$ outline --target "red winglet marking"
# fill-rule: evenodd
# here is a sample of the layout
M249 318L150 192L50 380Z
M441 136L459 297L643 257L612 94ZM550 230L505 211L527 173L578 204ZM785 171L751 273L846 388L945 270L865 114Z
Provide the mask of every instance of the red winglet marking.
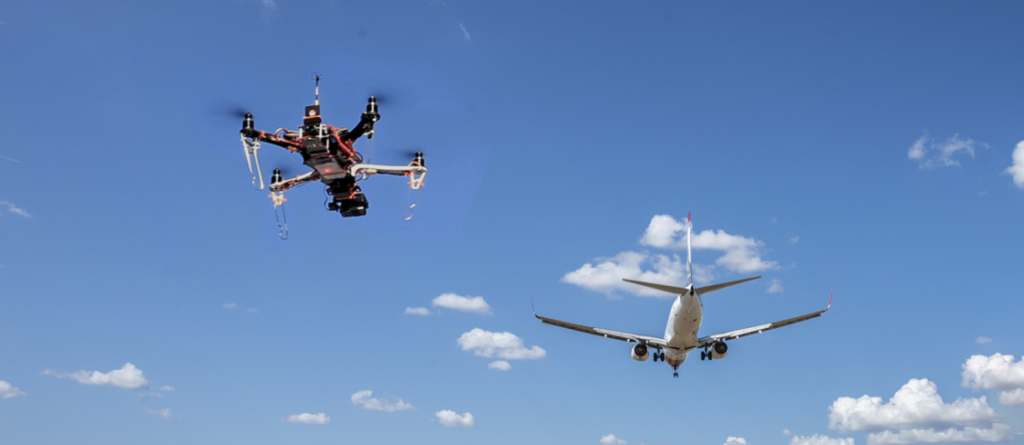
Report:
M687 219L688 223L691 221L690 212L688 212L688 216Z
M831 291L830 292L830 297L827 308L830 308L832 299L832 297L834 290L834 286L833 286Z

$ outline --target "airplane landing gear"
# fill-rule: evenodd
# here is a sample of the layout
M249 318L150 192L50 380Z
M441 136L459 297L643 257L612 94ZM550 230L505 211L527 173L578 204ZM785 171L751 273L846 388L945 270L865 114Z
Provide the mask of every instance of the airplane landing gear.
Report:
M674 378L678 378L678 371L677 373L678 368L679 367L675 366L673 368L673 376Z

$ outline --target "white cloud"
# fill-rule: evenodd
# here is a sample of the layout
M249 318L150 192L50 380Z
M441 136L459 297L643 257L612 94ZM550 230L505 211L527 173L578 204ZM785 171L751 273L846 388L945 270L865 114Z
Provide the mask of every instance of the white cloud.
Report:
M976 338L976 343L980 344L984 344L991 343L992 339L982 336L980 336Z
M660 248L685 248L685 239L676 240L676 234L685 233L686 227L685 223L675 220L671 215L655 215L650 222L641 239L640 244Z
M424 307L418 307L414 308L410 307L407 307L404 312L404 314L409 315L429 316L431 314L430 310Z
M908 151L908 158L914 160L918 160L923 159L925 153L926 145L925 145L928 140L928 136L923 136L916 140Z
M462 32L464 37L466 41L471 41L472 39L470 35L462 23L459 23L459 27Z
M166 408L158 410L152 410L147 408L143 411L149 415L153 415L161 418L166 419L180 418L182 416L175 414L173 414L171 408Z
M781 280L776 279L772 279L769 283L769 285L767 289L767 293L783 293L783 288Z
M616 437L614 434L609 434L600 438L599 443L605 445L623 445L627 443L626 441Z
M405 402L400 398L391 397L391 401L371 397L373 391L369 390L365 390L354 393L351 397L351 402L355 405L367 410L387 412L395 412L397 411L412 410L416 408L412 405Z
M867 438L867 445L906 445L928 443L940 443L947 444L951 443L962 444L985 442L1009 442L1013 440L1009 431L1010 427L1004 424L996 423L989 429L967 427L962 430L951 428L947 430L937 431L931 428L927 429L916 429L902 430L896 433L889 431L869 434Z
M645 253L623 252L611 258L598 258L599 264L586 263L582 267L563 276L561 281L611 296L616 291L624 291L639 296L652 296L662 298L672 298L671 294L622 281L623 278L669 285L683 286L685 282L685 264L681 262L678 256L671 258L664 255L649 255ZM651 263L653 271L642 271L641 264ZM700 269L703 273L708 274L708 269ZM701 276L695 268L695 276Z
M113 386L129 389L142 389L149 388L148 383L144 376L142 371L130 363L126 363L121 369L111 371L107 373L102 373L98 371L88 371L82 370L72 373L58 373L52 370L47 370L43 371L43 375L53 375L58 378L69 378L83 384L90 385Z
M30 218L32 217L28 212L23 209L18 207L14 204L8 201L4 200L5 201L0 201L0 205L4 205L7 206L7 211L23 217Z
M958 134L943 142L931 142L927 135L920 137L908 150L908 159L919 161L919 168L928 169L938 167L960 166L960 162L953 158L959 153L968 153L972 159L976 149L980 147L987 148L986 144L967 139L961 139Z
M693 249L718 250L726 253L716 260L716 264L732 271L745 273L778 268L777 262L763 260L760 256L760 249L765 244L758 240L737 235L731 235L722 230L705 230L693 235L691 242ZM675 220L671 215L656 215L652 219L641 240L641 244L663 249L686 249L685 233L686 227L685 223Z
M790 445L854 445L854 438L833 438L823 435L815 434L811 436L794 436L790 441ZM789 431L785 429L784 434ZM786 435L793 435L791 433Z
M228 309L233 309L237 307L236 303L224 303L222 306L223 308Z
M729 436L726 441L724 445L746 445L747 443L745 439L741 437L735 437Z
M245 313L257 313L261 312L257 309L253 308L249 308L247 309L246 309Z
M1000 392L999 397L999 402L1004 405L1015 406L1019 406L1024 405L1024 388L1018 388L1011 391L1004 391Z
M449 410L443 410L435 413L442 425L446 427L461 428L469 428L477 426L471 413L467 412L460 416L460 415L453 411Z
M0 398L5 399L26 395L26 393L13 386L9 383L3 380L0 380Z
M323 413L312 414L308 413L304 413L300 414L294 414L281 419L282 421L296 423L315 424L324 425L330 423L330 418Z
M456 341L464 351L473 350L475 355L490 358L496 357L507 360L528 359L538 359L546 356L546 351L538 346L534 346L528 349L523 346L523 341L515 335L509 332L500 333L485 331L479 328L474 329L461 335Z
M173 391L176 389L172 387L166 385L162 387L159 389L162 391Z
M894 394L888 403L882 404L882 397L872 397L865 395L857 399L849 397L840 397L830 406L829 427L843 433L855 431L866 431L871 432L892 429L915 429L965 427L990 428L994 422L1002 420L1002 416L989 406L984 396L977 399L960 399L948 404L943 402L934 383L926 379L912 379Z
M485 314L491 314L491 308L486 302L483 297L465 297L450 293L445 293L432 300L432 305L467 312L471 312Z
M1024 190L1024 141L1020 141L1016 146L1012 154L1013 164L1005 170L1005 172L1011 174L1015 185Z
M488 364L488 369L495 369L501 371L507 371L511 369L511 365L506 361L502 360L498 360Z
M969 358L962 366L962 386L971 388L973 390L982 390L999 389L1004 390L1024 387L1024 356L1020 361L1014 362L1014 356L997 353L991 356L975 355Z
M787 429L784 428L783 432L783 435L790 436L794 436L794 433L793 433Z

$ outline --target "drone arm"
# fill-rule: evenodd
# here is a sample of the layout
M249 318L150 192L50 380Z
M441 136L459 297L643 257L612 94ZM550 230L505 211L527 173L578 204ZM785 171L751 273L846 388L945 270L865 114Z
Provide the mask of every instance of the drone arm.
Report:
M301 144L285 137L279 137L275 134L253 129L244 129L240 132L243 137L251 139L255 141L260 141L265 142L282 147L292 152L296 152L303 148Z
M417 190L423 185L423 181L427 172L427 168L414 162L409 165L403 166L361 163L353 165L349 168L349 174L354 177L361 175L366 175L383 174L399 176L406 176L410 178L410 185L412 189Z
M368 101L366 111L362 113L360 121L354 128L346 133L343 137L349 141L353 141L365 135L372 140L374 129L374 125L381 117L378 111L377 103L375 97L371 96Z
M275 170L270 189L274 192L282 192L306 183L309 182L318 180L320 177L319 173L315 170L283 181L280 176L280 170Z

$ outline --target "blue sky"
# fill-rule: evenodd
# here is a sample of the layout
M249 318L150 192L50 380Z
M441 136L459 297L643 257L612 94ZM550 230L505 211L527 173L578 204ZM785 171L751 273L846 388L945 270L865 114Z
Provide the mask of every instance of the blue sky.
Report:
M1020 2L563 2L311 2L236 0L201 2L15 2L0 5L0 401L0 442L7 444L263 443L528 443L732 445L877 445L1019 441L1024 429L1023 237L1024 203L1024 32ZM375 161L401 162L401 150L423 149L430 171L413 221L403 221L407 192L402 180L375 178L363 185L372 207L365 218L345 219L323 210L318 185L288 192L289 241L278 240L267 193L252 190L238 138L239 121L223 112L237 103L253 111L258 128L294 127L312 98L311 72L322 73L323 115L333 125L353 126L368 94L388 94L377 129ZM531 316L530 295L543 316L653 336L662 334L671 300L608 284L619 274L678 272L678 238L654 243L655 223L681 220L692 211L695 231L728 235L695 251L695 263L714 283L759 274L765 278L705 297L704 335L820 310L835 286L833 308L820 319L732 342L728 358L710 363L690 358L673 380L669 366L630 360L628 345L543 325ZM298 158L267 146L263 165L300 167ZM607 273L583 277L588 264Z

